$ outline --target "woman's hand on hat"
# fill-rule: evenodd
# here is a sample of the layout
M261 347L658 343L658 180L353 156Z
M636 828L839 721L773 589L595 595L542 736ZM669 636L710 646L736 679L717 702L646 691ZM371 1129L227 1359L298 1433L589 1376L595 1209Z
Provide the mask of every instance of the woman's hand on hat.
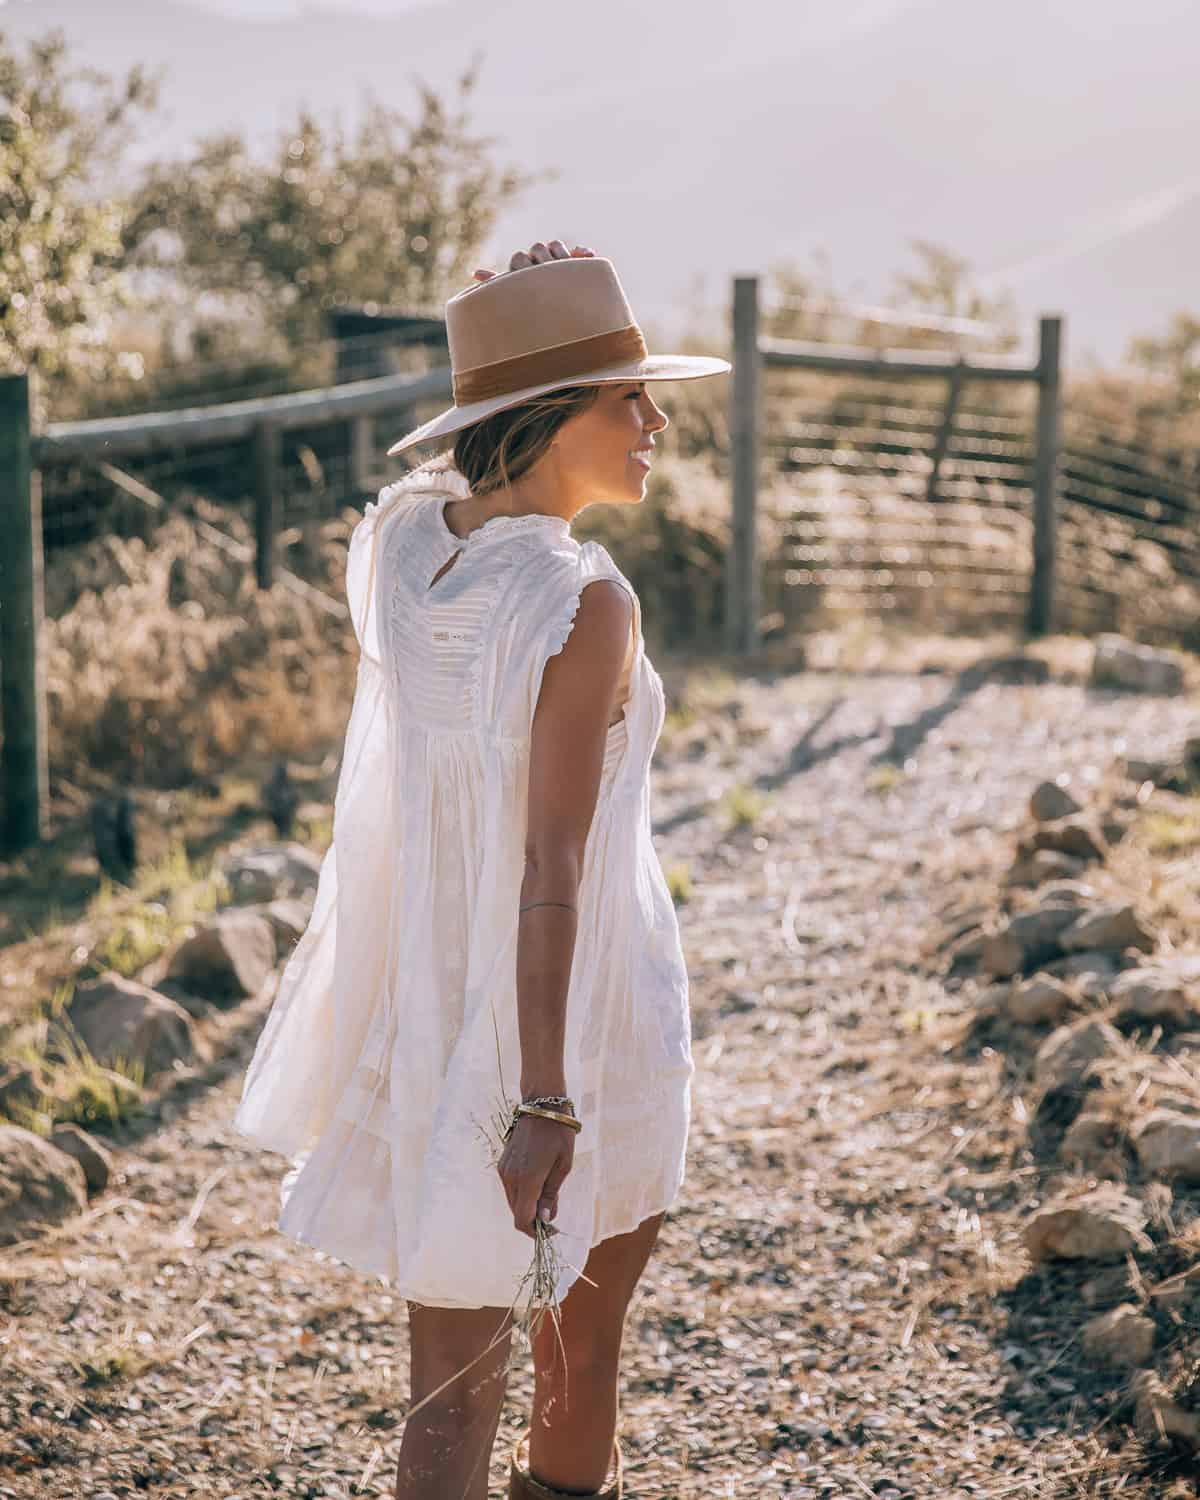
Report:
M578 246L569 250L561 239L553 239L548 242L535 242L528 251L518 250L510 258L508 270L513 271L554 259L594 256L595 252L589 248ZM488 269L477 269L473 274L475 281L484 282L504 273L497 273Z

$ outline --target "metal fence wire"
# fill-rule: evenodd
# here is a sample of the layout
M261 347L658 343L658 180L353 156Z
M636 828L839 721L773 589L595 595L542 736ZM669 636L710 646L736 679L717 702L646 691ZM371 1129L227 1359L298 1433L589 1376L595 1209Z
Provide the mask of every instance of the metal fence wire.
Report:
M919 389L850 387L815 397L810 382L802 395L772 388L766 400L765 479L778 530L779 552L763 562L775 575L771 598L790 621L801 624L855 614L900 616L932 628L1022 628L1032 567L1034 414L1031 392L987 392L958 408L943 445L935 494L928 485L946 409ZM1200 466L1196 457L1114 435L1093 417L1074 407L1067 393L1058 463L1055 576L1057 629L1086 634L1118 630L1151 642L1200 645Z

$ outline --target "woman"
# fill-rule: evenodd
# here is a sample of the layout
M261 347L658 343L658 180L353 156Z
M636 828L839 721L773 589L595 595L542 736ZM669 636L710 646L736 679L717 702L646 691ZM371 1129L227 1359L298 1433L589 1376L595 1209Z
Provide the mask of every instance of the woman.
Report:
M513 255L508 274L485 272L446 305L455 404L390 447L389 454L454 433L454 447L383 490L352 533L346 588L362 653L336 797L333 834L309 925L288 964L248 1073L236 1124L250 1137L295 1159L283 1187L282 1231L393 1283L409 1304L413 1401L401 1444L396 1496L483 1500L516 1319L534 1306L529 1263L550 1243L554 1317L533 1320L535 1391L532 1430L511 1458L511 1496L621 1494L616 1385L625 1309L682 1179L692 1069L686 976L675 913L649 833L649 763L665 713L661 680L644 653L638 597L603 546L573 539L569 523L588 503L640 503L657 434L668 424L646 383L727 372L725 359L649 355L611 262L554 240Z

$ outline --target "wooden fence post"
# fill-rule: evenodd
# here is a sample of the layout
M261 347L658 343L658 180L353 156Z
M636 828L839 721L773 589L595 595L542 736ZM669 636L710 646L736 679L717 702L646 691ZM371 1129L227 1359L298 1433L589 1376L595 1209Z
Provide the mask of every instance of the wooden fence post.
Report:
M369 489L374 467L374 420L369 414L352 418L350 422L350 482L356 492L364 492Z
M13 854L45 838L48 801L47 726L44 667L39 648L43 632L44 611L40 485L31 465L29 386L27 374L0 376L0 664L0 719L3 725L3 748L0 766L4 787L4 852Z
M926 504L936 503L942 467L945 462L964 383L965 371L964 361L960 358L951 369L948 379L947 395L940 427L935 440L926 487Z
M1027 624L1029 634L1036 637L1052 633L1056 626L1056 558L1061 391L1062 318L1055 316L1041 318L1039 328L1038 387L1033 505L1033 553Z
M257 587L268 590L273 584L275 543L278 525L282 441L281 428L269 421L262 421L256 426L254 440L256 560Z
M730 424L732 498L731 541L726 564L726 599L725 622L727 648L736 655L752 652L758 647L759 587L756 536L756 510L760 452L759 401L761 358L759 347L758 277L735 277L732 316L732 369Z

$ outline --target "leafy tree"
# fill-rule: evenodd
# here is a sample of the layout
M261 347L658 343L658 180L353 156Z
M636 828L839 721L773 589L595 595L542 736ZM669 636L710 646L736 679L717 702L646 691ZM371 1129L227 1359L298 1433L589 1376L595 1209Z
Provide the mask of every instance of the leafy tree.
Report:
M1173 403L1178 411L1193 409L1200 396L1200 316L1181 311L1174 316L1165 334L1160 337L1144 336L1133 339L1130 351L1131 362L1153 376L1166 377L1172 388Z
M0 32L0 369L36 371L51 381L70 375L104 376L119 357L108 339L111 317L131 293L120 263L127 208L111 191L112 179L131 136L135 117L156 107L158 81L136 66L118 83L96 69L69 67L64 33L56 30L30 43L23 58Z
M1016 312L1008 294L996 296L983 291L972 280L970 262L944 247L918 238L910 244L918 263L914 269L896 274L893 279L893 306L907 310L925 312L938 317L971 320L993 325L997 330L995 339L987 341L996 349L1010 349L1018 343ZM945 333L935 333L931 336L905 339L916 348L924 341L942 345L947 339Z
M149 170L139 193L137 211L126 232L126 245L141 264L169 269L198 293L215 294L225 305L241 305L293 344L324 335L323 313L341 304L372 302L439 311L444 298L467 283L479 247L515 194L538 179L492 162L492 138L475 136L469 127L468 106L478 72L478 60L457 80L457 98L448 103L419 82L420 109L414 121L373 98L354 133L324 125L307 110L278 138L267 160L255 160L240 134L217 134L202 141L190 161L164 163Z

